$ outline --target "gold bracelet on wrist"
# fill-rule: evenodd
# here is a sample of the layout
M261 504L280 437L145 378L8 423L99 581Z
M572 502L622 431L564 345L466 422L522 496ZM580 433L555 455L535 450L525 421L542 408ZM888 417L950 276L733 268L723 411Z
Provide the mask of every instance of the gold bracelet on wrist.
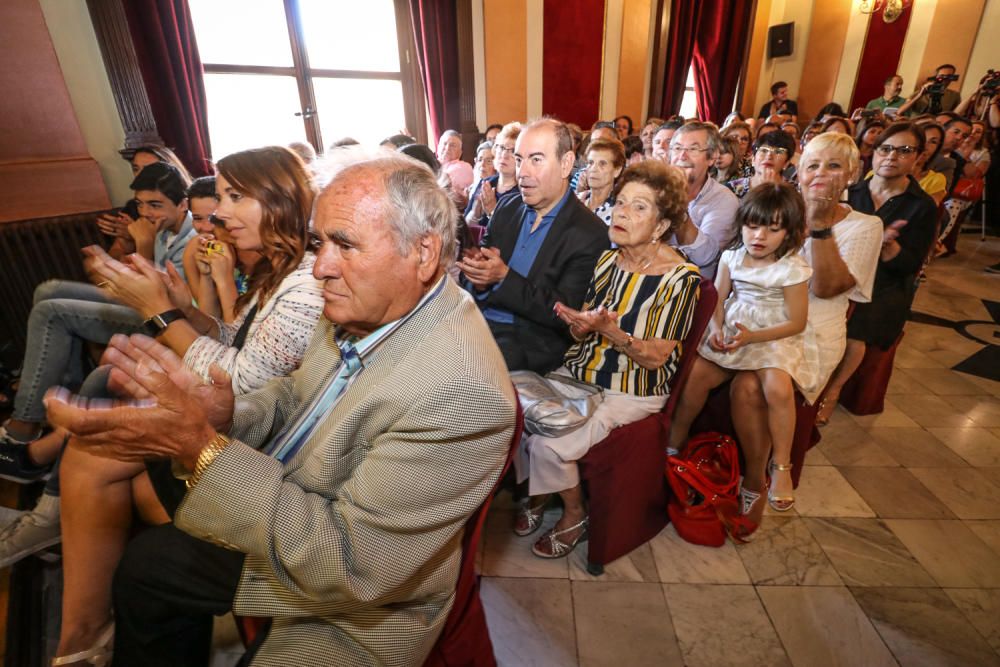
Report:
M200 452L190 478L185 483L188 490L193 489L197 484L208 467L215 459L231 442L229 438L220 433L216 433L212 439Z

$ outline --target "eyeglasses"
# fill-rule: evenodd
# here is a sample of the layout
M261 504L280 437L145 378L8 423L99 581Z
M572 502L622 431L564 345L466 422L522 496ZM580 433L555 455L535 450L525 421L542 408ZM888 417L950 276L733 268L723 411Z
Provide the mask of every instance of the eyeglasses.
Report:
M509 153L513 154L515 147L511 146L496 145L494 148L497 157L504 155L505 153Z
M902 156L910 155L918 151L917 147L905 145L899 146L895 146L887 144L883 144L878 147L875 150L879 155L884 157L888 156L894 151L898 153Z
M767 157L771 155L778 156L787 155L789 150L779 147L771 147L763 146L756 149L756 153L762 155L763 157Z
M686 146L672 145L669 149L671 153L675 154L690 153L699 153L706 152L710 149L697 146Z

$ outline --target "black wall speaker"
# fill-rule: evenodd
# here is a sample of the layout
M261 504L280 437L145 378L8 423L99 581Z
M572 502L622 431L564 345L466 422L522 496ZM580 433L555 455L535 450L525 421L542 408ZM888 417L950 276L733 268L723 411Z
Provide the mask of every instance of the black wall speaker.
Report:
M794 23L786 23L778 25L770 26L768 33L768 58L772 58L790 56L793 51L793 31Z

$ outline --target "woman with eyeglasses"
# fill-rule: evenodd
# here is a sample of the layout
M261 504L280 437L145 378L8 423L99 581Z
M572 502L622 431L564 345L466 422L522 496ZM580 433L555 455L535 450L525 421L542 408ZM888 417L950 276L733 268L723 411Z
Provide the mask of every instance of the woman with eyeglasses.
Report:
M754 174L749 177L745 177L729 181L726 185L740 200L751 190L759 185L770 183L778 184L785 181L783 173L795 152L795 140L790 134L780 131L767 133L755 142L753 150L753 162Z
M918 158L925 148L925 135L921 127L911 121L890 124L875 142L872 176L849 187L848 202L854 210L875 215L882 220L884 231L881 251L870 303L858 303L848 323L848 338L846 350L824 393L817 416L817 424L825 424L834 410L842 388L860 364L869 345L889 350L901 333L909 314L917 283L917 278L933 243L938 210L932 198L923 191L913 175Z
M486 226L500 199L506 196L512 196L518 193L514 155L515 144L521 130L521 125L517 122L511 122L504 126L496 137L493 147L495 174L481 181L476 190L470 197L470 201L465 213L466 224Z

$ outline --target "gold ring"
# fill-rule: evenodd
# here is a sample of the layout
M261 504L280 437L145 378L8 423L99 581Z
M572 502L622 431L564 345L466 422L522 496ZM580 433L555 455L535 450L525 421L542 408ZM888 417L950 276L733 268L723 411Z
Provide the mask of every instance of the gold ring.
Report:
M102 282L97 285L100 288L108 289L109 291L113 291L114 285L111 280L107 280Z

